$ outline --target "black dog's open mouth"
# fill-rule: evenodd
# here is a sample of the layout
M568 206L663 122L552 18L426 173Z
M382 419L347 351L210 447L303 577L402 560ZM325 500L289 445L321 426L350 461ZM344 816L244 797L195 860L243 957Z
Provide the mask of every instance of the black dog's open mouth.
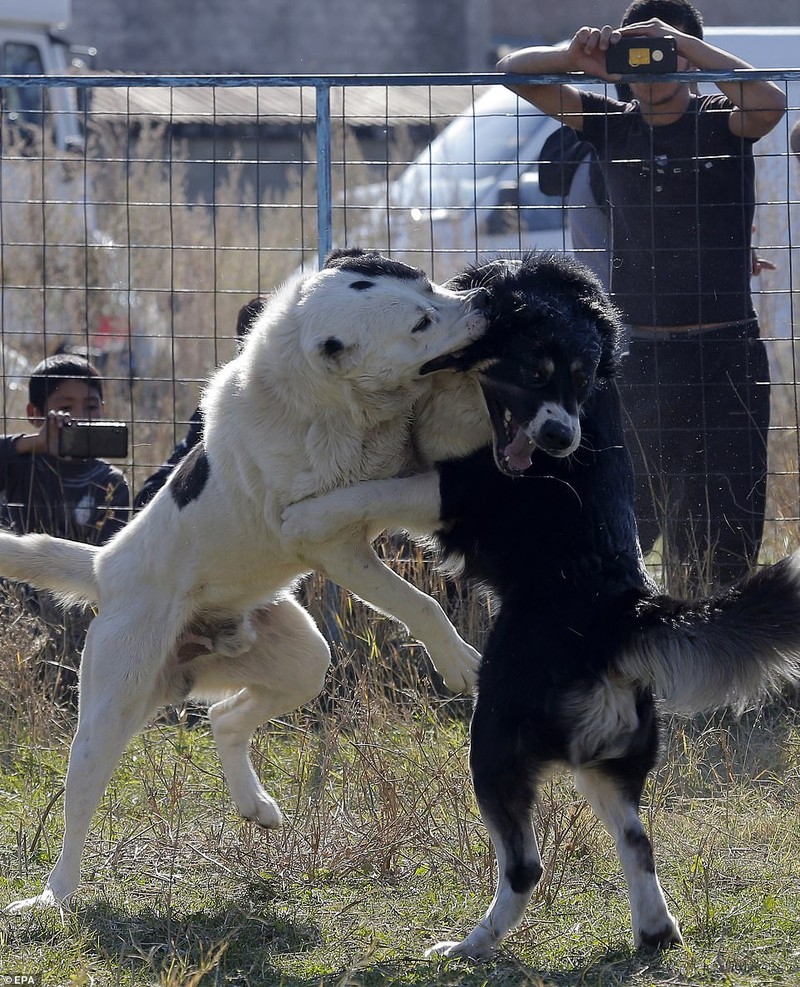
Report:
M528 469L532 464L532 455L537 445L529 439L524 429L514 418L509 409L505 405L488 395L485 395L494 434L494 441L493 445L495 461L499 469L507 475L517 475Z

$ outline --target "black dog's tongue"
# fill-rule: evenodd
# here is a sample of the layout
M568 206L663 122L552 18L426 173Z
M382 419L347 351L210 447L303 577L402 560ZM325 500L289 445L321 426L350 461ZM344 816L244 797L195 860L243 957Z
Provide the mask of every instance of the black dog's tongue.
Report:
M534 442L530 440L522 428L518 427L511 441L504 449L503 454L505 459L511 469L520 472L527 470L532 464L532 454L536 447Z

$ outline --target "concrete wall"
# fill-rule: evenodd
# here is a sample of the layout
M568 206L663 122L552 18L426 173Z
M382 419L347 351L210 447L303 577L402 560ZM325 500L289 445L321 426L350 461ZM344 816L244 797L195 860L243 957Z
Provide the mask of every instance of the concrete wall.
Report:
M66 34L73 42L97 46L95 69L162 74L179 73L348 74L443 72L483 70L489 60L490 8L486 0L289 0L137 0L73 0L73 19Z
M73 0L73 19L67 34L73 41L98 47L97 69L164 74L174 73L361 74L484 71L494 68L496 45L559 41L584 23L617 23L628 0L573 0L559 4L544 0L169 0ZM799 0L701 0L698 4L708 24L791 24L800 22Z

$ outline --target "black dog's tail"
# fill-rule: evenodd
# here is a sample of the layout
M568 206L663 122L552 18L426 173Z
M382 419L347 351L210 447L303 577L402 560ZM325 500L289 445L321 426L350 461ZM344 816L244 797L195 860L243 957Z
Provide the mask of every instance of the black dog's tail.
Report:
M691 604L662 596L648 599L639 603L632 633L622 647L617 666L623 677L649 685L668 710L688 715L729 705L741 710L763 694L778 691L786 685L800 683L800 551L774 565L765 568L720 594Z

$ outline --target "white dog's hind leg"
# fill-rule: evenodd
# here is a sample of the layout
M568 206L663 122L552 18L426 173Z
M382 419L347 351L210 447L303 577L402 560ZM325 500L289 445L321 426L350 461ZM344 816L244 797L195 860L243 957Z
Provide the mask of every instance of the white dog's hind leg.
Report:
M282 824L282 814L275 800L263 789L252 765L248 750L250 739L255 729L278 713L273 707L269 688L250 686L239 691L236 695L211 706L208 713L223 771L231 796L241 816L267 828L279 828Z
M236 660L237 677L243 674L250 678L250 684L230 698L214 704L209 710L209 718L230 793L241 815L267 828L276 828L282 824L282 816L278 805L264 790L254 770L249 754L250 738L257 727L276 716L286 713L311 700L321 691L330 659L328 645L305 610L287 596L278 602L252 612L250 618L257 637L253 646Z
M38 896L8 905L7 911L19 912L32 907L65 905L80 881L80 863L93 814L129 740L144 723L154 707L149 684L130 674L138 657L121 651L117 643L124 635L105 632L102 614L90 625L80 669L80 693L78 727L71 748L65 788L65 827L62 851L49 877L44 892Z
M403 623L411 635L424 645L434 665L450 689L456 692L470 692L475 684L480 658L479 653L461 638L438 603L403 579L382 562L368 543L365 534L363 543L353 542L314 545L314 561L330 579L352 592L368 604Z

